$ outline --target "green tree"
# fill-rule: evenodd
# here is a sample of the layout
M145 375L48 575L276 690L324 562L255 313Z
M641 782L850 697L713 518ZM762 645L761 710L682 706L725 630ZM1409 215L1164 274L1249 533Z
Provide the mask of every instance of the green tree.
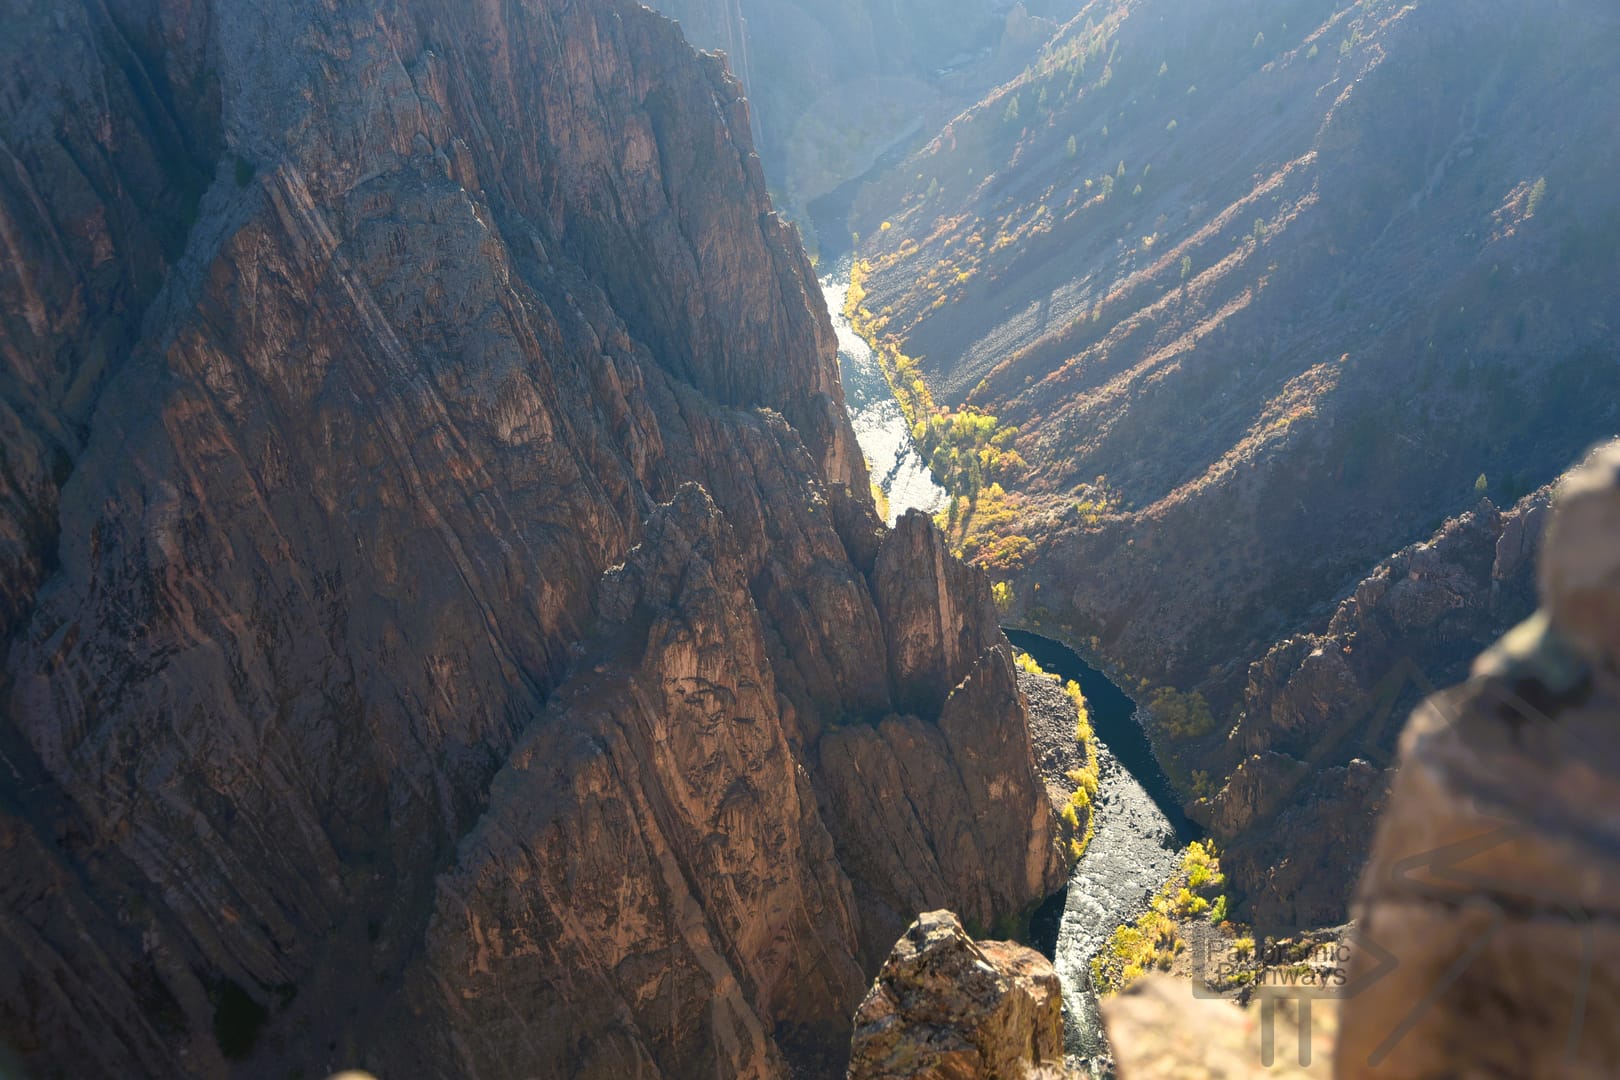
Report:
M1168 687L1159 689L1149 697L1148 708L1161 728L1173 738L1181 740L1198 738L1208 734L1215 729L1215 721L1207 701L1198 692L1182 693Z
M1067 140L1065 148L1066 156L1070 159L1074 159L1077 155L1078 151L1077 140L1075 136L1071 134Z
M1487 493L1489 489L1489 483L1486 474L1481 473L1477 479L1474 485L1475 494L1480 497L1484 497Z
M1546 177L1539 178L1531 189L1528 204L1528 215L1534 216L1545 198L1547 190L1547 184Z
M1020 115L1019 104L1019 96L1013 95L1004 114L1004 123L1012 123L1018 121Z

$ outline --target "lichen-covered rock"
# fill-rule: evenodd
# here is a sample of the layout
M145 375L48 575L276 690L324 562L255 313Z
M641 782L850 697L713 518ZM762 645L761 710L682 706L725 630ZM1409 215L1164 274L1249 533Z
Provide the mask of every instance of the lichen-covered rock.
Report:
M1615 613L1620 610L1620 448L1618 444L1599 453L1560 486L1541 562L1543 612L1482 657L1471 682L1430 700L1414 714L1403 738L1400 769L1361 886L1357 905L1362 935L1394 958L1384 971L1359 950L1351 975L1378 974L1377 984L1345 1001L1337 1058L1338 1076L1609 1077L1620 1054L1620 990L1611 974L1620 963L1620 737L1620 640L1615 633Z
M848 1077L854 1080L1060 1080L1073 1075L1064 1068L1061 987L1050 962L1030 949L1004 942L974 942L951 911L936 911L923 914L900 938L856 1014Z

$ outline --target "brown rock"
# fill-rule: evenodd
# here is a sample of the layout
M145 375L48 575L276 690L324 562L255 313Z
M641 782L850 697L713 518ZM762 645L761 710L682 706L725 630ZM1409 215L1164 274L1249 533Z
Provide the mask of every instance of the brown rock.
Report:
M1056 1080L1073 1075L1064 1068L1061 988L1055 971L1044 957L1024 947L1004 942L973 942L952 912L936 911L923 914L898 941L857 1013L848 1074L850 1080Z
M1620 1055L1620 993L1611 974L1620 962L1620 834L1614 826L1620 801L1620 696L1599 666L1613 659L1605 644L1615 603L1613 508L1620 488L1613 447L1596 456L1561 487L1540 569L1550 616L1517 630L1481 661L1477 678L1429 701L1413 716L1402 742L1402 762L1358 896L1362 935L1394 957L1387 972L1358 952L1352 975L1380 975L1376 985L1346 1001L1337 1061L1341 1077L1493 1075L1533 1077L1610 1076Z
M896 704L901 710L921 715L937 714L947 695L986 651L1001 642L987 579L952 558L943 537L924 512L913 510L904 515L879 549L874 574L874 595L887 638L893 643L889 667L896 690Z
M417 1055L456 1062L459 1073L484 1077L531 1076L536 1060L571 1062L572 1075L595 1076L638 1065L673 1076L695 1072L764 1076L783 1072L778 1031L835 1040L864 980L857 956L853 895L819 818L807 776L788 748L760 620L747 589L729 527L702 489L690 484L649 519L644 541L603 581L592 665L562 685L493 783L489 811L462 844L458 866L440 879L425 956L408 977L414 1020L398 1017L404 1036L384 1072L408 1074ZM512 1009L512 997L546 1004L542 1014Z
M1003 645L985 654L971 675L953 690L935 724L909 716L889 716L874 726L853 725L830 732L820 742L816 769L825 813L844 861L858 881L863 882L863 942L868 955L877 955L904 930L914 913L952 903L973 926L1012 925L1032 908L1028 898L1043 897L1061 887L1065 866L1058 846L1059 824L1036 769L1022 705L1016 703L1016 680L1009 647Z
M1596 451L1587 463L1560 485L1557 495L1557 511L1547 535L1541 566L1541 591L1553 630L1563 635L1573 648L1594 666L1612 673L1620 671L1620 442Z

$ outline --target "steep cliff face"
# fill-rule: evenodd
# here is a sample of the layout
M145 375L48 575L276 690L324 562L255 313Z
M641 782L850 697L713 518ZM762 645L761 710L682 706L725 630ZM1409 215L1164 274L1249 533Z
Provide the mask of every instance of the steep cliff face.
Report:
M33 595L56 564L56 507L61 487L86 441L85 427L101 382L127 355L144 311L180 254L220 151L218 84L203 62L202 49L211 21L206 11L177 6L163 11L44 2L17 5L7 13L8 34L0 45L0 96L6 116L0 180L0 355L4 357L5 392L0 397L0 599L0 640L8 639L31 608Z
M840 1031L836 1019L861 987L854 898L817 811L810 779L792 752L764 635L729 527L702 489L691 484L649 519L641 544L602 582L599 618L587 651L597 662L566 681L519 742L491 788L489 811L462 843L455 870L441 878L424 956L409 976L411 1012L394 1018L400 1032L418 1033L387 1054L388 1072L407 1073L418 1058L457 1062L461 1075L526 1077L539 1061L567 1062L570 1075L608 1077L632 1073L772 1075L783 1071L776 1031L826 1048Z
M31 1066L83 1075L266 1073L372 1061L417 1075L772 1075L837 1059L884 926L942 904L1002 919L1044 894L1061 871L1016 689L983 580L946 559L910 564L932 542L926 523L881 536L836 377L834 340L804 255L767 200L738 85L663 19L629 2L325 6L146 2L23 9L7 34L0 302L4 671L0 739L10 779L0 797L1 927L18 960L0 978L0 1034ZM843 800L921 792L872 736L900 723L932 751L902 764L958 777L964 798L915 802L913 833L887 837Z
M1316 0L1196 7L1159 0L1088 4L1019 77L961 116L867 196L858 218L871 323L913 359L938 403L995 415L1030 468L1001 481L1022 503L997 529L1029 538L1020 596L1150 685L1203 690L1223 719L1242 696L1247 667L1274 642L1312 624L1375 564L1474 503L1478 476L1502 505L1553 479L1590 441L1613 433L1620 376L1613 350L1616 203L1613 112L1598 105L1620 85L1614 8L1587 0L1536 10L1505 0L1473 5Z

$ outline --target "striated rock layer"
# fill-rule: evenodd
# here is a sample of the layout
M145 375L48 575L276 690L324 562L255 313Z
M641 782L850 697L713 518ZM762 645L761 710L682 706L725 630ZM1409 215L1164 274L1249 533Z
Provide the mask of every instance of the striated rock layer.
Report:
M128 0L113 4L23 4L1 43L0 265L0 648L0 932L14 961L0 970L0 1040L44 1075L283 1075L348 1063L419 1076L771 1075L838 1068L865 977L914 912L949 904L985 925L1016 914L1057 884L1062 871L1011 665L983 579L951 561L925 519L882 534L837 382L834 339L804 254L768 204L738 85L660 17L625 1L359 5Z

